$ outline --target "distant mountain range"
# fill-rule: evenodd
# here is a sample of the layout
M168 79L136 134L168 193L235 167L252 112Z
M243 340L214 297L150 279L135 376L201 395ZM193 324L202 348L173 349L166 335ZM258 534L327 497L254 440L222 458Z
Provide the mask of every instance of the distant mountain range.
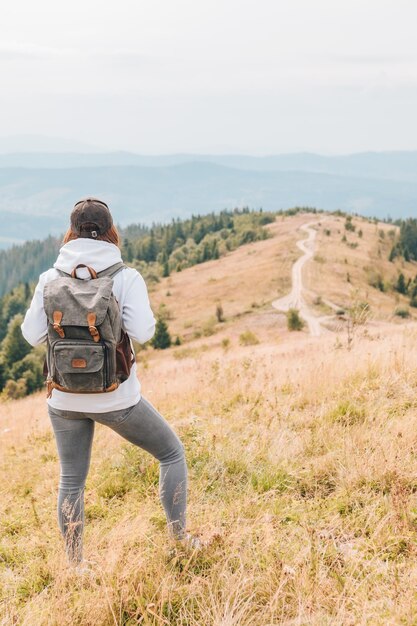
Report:
M173 154L169 155L141 155L128 152L60 152L23 152L3 153L0 149L0 167L45 168L57 168L61 169L87 167L120 166L162 167L199 162L210 163L240 170L267 171L299 171L365 178L385 178L395 180L417 182L417 151L369 152L336 156L324 156L312 153L294 153L259 157L244 155Z
M168 221L172 218L243 206L273 210L295 206L308 206L328 210L339 209L371 216L396 218L417 215L417 152L371 152L340 156L324 156L308 153L298 153L259 157L240 155L174 155L146 156L125 152L95 152L17 152L0 154L0 247L7 247L11 242L45 237L49 234L60 234L65 230L71 208L76 200L86 195L95 195L104 199L110 206L117 222L121 225L137 222Z

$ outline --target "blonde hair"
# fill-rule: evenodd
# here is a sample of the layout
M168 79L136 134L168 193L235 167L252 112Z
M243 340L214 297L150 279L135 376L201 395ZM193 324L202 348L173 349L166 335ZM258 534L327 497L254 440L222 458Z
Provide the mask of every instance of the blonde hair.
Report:
M115 244L117 246L120 248L120 236L118 231L114 223L103 235L99 235L95 240L100 240ZM61 243L65 244L72 240L78 239L80 236L74 233L71 228L68 228Z

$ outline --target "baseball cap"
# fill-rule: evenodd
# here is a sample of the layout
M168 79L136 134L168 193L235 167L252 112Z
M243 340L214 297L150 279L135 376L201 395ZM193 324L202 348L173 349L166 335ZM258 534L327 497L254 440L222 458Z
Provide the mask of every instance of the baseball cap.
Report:
M96 198L89 197L79 201L75 204L70 217L71 229L74 233L80 237L87 238L96 238L106 232L113 224L111 213L106 203Z

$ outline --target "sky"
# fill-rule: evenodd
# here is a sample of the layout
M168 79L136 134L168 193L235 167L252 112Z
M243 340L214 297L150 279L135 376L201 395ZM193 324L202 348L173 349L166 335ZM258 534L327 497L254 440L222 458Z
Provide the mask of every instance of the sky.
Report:
M240 153L258 155L304 151L333 155L372 150L417 150L417 36L417 3L412 0L204 0L121 0L117 3L94 0L59 3L54 0L5 0L0 21L0 52L1 102L0 137L15 135L38 135L63 138L102 150L128 150L144 154L189 153Z

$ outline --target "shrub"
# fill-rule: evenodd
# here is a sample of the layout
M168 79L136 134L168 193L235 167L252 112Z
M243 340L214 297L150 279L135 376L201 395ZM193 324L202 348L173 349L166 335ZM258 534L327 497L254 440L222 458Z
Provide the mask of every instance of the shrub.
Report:
M24 379L26 384L27 393L31 393L42 388L44 384L43 371L43 360L34 350L21 360L16 362L10 369L10 374L14 381L15 380Z
M368 277L368 284L373 287L380 290L382 292L386 291L385 290L385 286L383 278L381 274L382 273L377 272L373 270L370 270Z
M349 308L349 314L351 322L356 326L360 325L364 325L367 321L371 313L369 304L364 301L355 301Z
M304 321L300 318L298 310L294 308L290 308L287 314L287 324L288 330L292 331L296 330L297 331L301 330L304 326Z
M246 346L250 345L254 345L259 343L259 340L253 332L249 330L246 331L242 333L241 333L239 337L239 341L240 345Z
M222 348L226 351L230 346L230 339L228 338L223 338L221 344Z
M5 398L10 399L18 399L23 397L27 395L27 387L25 378L21 378L17 380L19 381L15 381L11 379L7 380L7 381L3 390L3 394Z
M397 309L396 307L394 314L402 318L408 318L410 314L408 308L402 307L398 307Z
M417 307L417 280L416 282L417 277L415 277L408 289L410 297L410 305L414 307Z
M220 322L224 322L224 314L222 306L220 302L216 305L216 314L217 320L220 324Z
M165 321L171 320L173 318L172 313L166 305L165 303L160 303L158 311L157 316Z
M276 219L274 215L264 215L266 214L259 216L258 222L260 225L264 225L275 222L275 218Z
M355 231L355 226L352 222L352 217L347 215L345 225L345 229L349 231Z
M397 243L391 249L389 256L389 260L390 262L394 261L395 258L401 254L401 250Z
M168 327L164 319L158 317L156 325L155 333L151 341L151 345L156 349L165 349L171 346L171 337L169 333Z
M241 245L249 243L255 241L257 237L256 234L255 230L251 229L246 229L240 234L239 241L239 245Z

